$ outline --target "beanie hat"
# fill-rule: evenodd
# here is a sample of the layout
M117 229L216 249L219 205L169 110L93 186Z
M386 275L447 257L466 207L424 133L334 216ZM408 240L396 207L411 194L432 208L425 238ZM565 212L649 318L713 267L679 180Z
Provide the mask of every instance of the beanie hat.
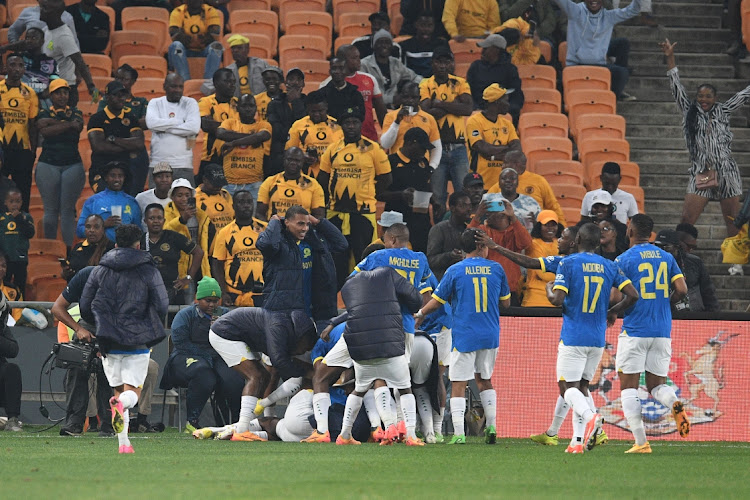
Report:
M219 285L217 281L210 277L206 276L201 279L198 283L196 297L199 300L208 297L214 297L221 298L222 293Z

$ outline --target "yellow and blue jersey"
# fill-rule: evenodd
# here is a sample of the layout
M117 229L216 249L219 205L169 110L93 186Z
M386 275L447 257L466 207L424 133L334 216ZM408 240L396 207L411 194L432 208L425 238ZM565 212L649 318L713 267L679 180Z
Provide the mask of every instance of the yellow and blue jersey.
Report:
M444 304L449 302L453 311L452 348L460 352L470 352L482 349L491 349L499 347L500 322L499 302L509 298L511 293L505 273L501 265L496 262L479 257L471 257L449 267L433 294L433 298Z
M438 310L425 317L420 329L429 334L434 334L439 333L443 328L452 329L452 309L450 304L446 303L440 306ZM433 273L427 280L427 285L434 290L438 287L439 282Z
M684 276L673 256L654 245L649 243L645 243L634 246L619 256L615 262L632 282L639 294L640 298L635 305L625 311L624 316L622 333L634 337L670 337L672 319L670 301L670 285L676 280Z
M561 332L561 342L567 346L579 346L604 347L610 291L613 286L621 289L631 282L613 262L593 253L587 252L574 254L564 258L558 265L553 290L562 290L567 294L563 303L563 324Z
M548 272L553 273L557 273L557 270L560 263L565 256L561 255L551 255L544 257L539 257L538 259L541 265L541 272L543 273Z

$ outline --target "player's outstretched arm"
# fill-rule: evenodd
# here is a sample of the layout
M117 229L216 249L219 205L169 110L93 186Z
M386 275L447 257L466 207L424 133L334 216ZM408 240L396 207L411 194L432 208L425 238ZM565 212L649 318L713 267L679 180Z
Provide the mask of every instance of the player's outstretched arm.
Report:
M673 281L674 288L670 296L670 303L675 304L681 300L687 295L688 291L687 285L685 279L681 277Z
M608 310L607 321L608 326L613 326L618 314L631 307L639 298L638 293L631 283L627 283L621 290L623 295L622 299Z
M416 326L420 326L423 321L424 317L436 311L441 305L435 298L431 298L427 304L425 305L418 311L414 315Z
M539 259L529 257L519 253L514 252L498 244L485 233L477 233L476 238L477 243L480 243L486 246L491 250L496 251L518 265L528 269L541 269L541 264Z

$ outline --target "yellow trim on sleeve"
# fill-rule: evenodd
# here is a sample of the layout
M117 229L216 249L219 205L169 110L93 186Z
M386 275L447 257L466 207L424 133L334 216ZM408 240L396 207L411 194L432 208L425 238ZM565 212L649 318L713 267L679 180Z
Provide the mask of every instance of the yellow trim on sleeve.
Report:
M676 275L672 278L671 283L674 283L677 279L682 278L684 278L684 274L681 273Z
M441 298L433 293L432 295L432 299L433 298L442 304L445 304L447 301Z
M618 290L620 290L620 291L626 286L629 284L632 284L632 281L628 279L618 286Z
M313 365L314 365L319 361L324 359L324 356L320 356L318 357L313 360Z
M354 271L359 272L361 272L361 269L357 266L355 266L354 269Z
M420 291L420 294L428 293L433 291L433 288L431 287L426 287Z
M511 294L508 294L505 296L500 297L500 300L505 300L510 298L511 296Z
M104 132L103 129L104 128L89 128L87 132L87 134L91 133L92 132L98 131L100 132Z
M566 294L569 293L569 289L562 285L553 285L553 290L559 290L557 289L563 290Z
M547 272L545 264L544 259L543 257L539 257L538 259L540 263L541 267L541 272Z

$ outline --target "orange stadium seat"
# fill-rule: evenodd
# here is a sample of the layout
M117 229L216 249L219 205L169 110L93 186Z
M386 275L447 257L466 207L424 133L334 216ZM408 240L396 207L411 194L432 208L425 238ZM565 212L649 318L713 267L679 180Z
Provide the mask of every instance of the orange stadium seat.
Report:
M558 46L558 61L563 69L564 68L566 67L567 42L563 41L565 42L561 42Z
M5 26L8 19L8 13L7 9L5 5L0 5L0 26Z
M85 53L81 55L89 68L92 77L97 76L111 78L112 76L112 61L109 56L98 54L93 54Z
M112 45L111 57L115 68L120 66L119 59L122 55L162 54L161 36L157 33L146 31L138 31L122 30L113 32L111 37Z
M553 136L558 137L568 137L568 120L565 115L558 113L521 113L518 125L518 133L521 138L534 137L534 136L545 137Z
M583 185L571 184L557 184L550 183L550 184L561 207L574 208L580 210L583 199L587 191Z
M391 20L390 31L395 34L400 33L402 25L404 20L400 10L400 0L389 0L387 7L387 12Z
M575 127L576 131L576 136L578 141L585 141L589 139L602 138L625 139L626 123L624 116L612 114L584 114L578 116Z
M123 30L135 30L148 31L159 35L161 42L159 55L165 54L171 41L169 34L169 12L163 8L153 7L144 7L136 6L123 9L121 15Z
M29 257L35 256L35 258L53 261L57 262L57 258L65 258L67 255L67 248L63 241L39 238L30 240L30 243L28 253Z
M237 10L271 10L271 0L232 0L226 4L229 13L231 18L231 13Z
M468 39L463 42L457 42L454 40L450 40L449 43L450 47L454 54L455 68L455 75L465 78L470 65L481 57L481 48L476 45L476 40L472 39Z
M581 219L580 207L576 208L561 207L568 227L576 225Z
M340 25L340 16L345 13L360 12L365 12L369 14L367 15L380 11L380 0L332 0L334 23L334 29L338 32Z
M280 0L278 11L280 23L283 32L285 25L285 20L287 13L292 12L305 11L326 12L326 0Z
M97 5L97 9L98 8L108 15L109 21L110 34L115 31L115 24L116 16L115 12L113 8L106 5ZM112 42L110 35L110 39L104 51L105 54L110 54Z
M537 160L534 166L534 172L546 178L549 183L585 185L585 171L583 166L580 162L572 160Z
M604 90L576 90L568 93L566 97L567 99L566 108L568 112L570 129L573 136L577 135L576 125L577 121L577 117L586 114L616 114L616 97L613 92Z
M154 55L129 55L120 57L120 65L128 64L138 71L139 78L159 78L164 79L168 73L166 60L162 56Z
M193 79L185 81L183 95L198 100L204 96L200 89L205 80L202 79Z
M7 0L6 3L7 13L6 17L9 24L12 24L18 17L22 10L28 7L37 6L37 2L30 0Z
M302 59L308 60L313 59L325 60L330 50L330 47L323 38L314 36L296 35L284 35L279 40L279 60L281 68L293 67L295 65L294 61Z
M79 95L79 102L88 101L86 102L91 102L92 98L89 94L86 84L83 80L78 84L77 90ZM94 76L92 78L94 82L97 89L103 94L104 94L106 86L111 80L112 82L112 77Z
M329 76L329 64L327 60L313 59L299 59L294 62L292 66L284 68L285 73L293 67L296 67L303 71L305 75L305 80L306 88L311 89L317 89L319 84Z
M303 11L294 11L292 12L287 12L284 22L284 31L286 35L318 36L325 39L328 49L326 57L330 54L330 48L332 45L332 29L333 21L331 15L325 12Z
M541 40L539 46L541 53L545 60L546 64L552 64L552 45L548 42L544 40Z
M278 41L279 17L275 12L271 11L245 10L235 10L230 17L230 25L232 33L253 33L266 35L270 41L270 47L274 56L278 53L276 48Z
M164 96L165 94L163 87L164 82L164 78L139 78L133 85L131 91L134 96L139 97L143 97L149 100L158 97Z
M530 171L534 172L534 166L536 161L549 159L572 160L572 143L568 138L554 137L532 137L522 141L522 149L527 157L527 163Z
M638 206L639 212L644 213L645 211L645 197L643 189L640 187L636 186L620 185L619 188L633 195L635 199Z
M66 280L56 275L41 275L27 279L27 295L30 290L33 300L47 302L54 302L67 285Z
M270 46L270 40L267 35L252 33L231 33L223 36L222 41L223 49L224 47L223 60L224 66L227 66L233 62L233 59L230 46L229 48L228 40L232 35L237 34L244 36L250 40L249 47L250 45L249 56L252 57L257 57L263 59L268 59L272 58L275 49Z
M616 161L620 165L621 173L621 177L620 186L640 186L640 170L638 164L632 162ZM606 161L594 161L589 163L585 169L586 173L587 186L591 189L597 189L601 187L601 183L600 176L602 167Z
M556 89L557 85L557 75L554 67L545 65L518 65L519 76L522 81L522 88L524 92L528 89L537 88Z
M570 92L576 90L610 90L611 76L610 70L606 67L581 65L583 66L578 66L564 67L562 74L563 88L565 96Z
M524 104L521 113L534 112L561 113L561 97L560 92L555 89L539 88L524 88Z
M357 37L366 36L370 34L371 30L368 13L355 12L353 13L345 13L340 16L339 36L350 37L348 36Z
M626 140L608 139L591 139L587 141L578 143L579 157L582 164L586 166L590 163L598 161L612 161L616 162L625 161L629 161L630 146Z
M8 28L4 28L0 29L0 45L4 45L8 43Z
M340 47L344 45L351 44L354 40L358 38L359 37L351 36L339 36L335 39L334 44L334 54L337 52Z

